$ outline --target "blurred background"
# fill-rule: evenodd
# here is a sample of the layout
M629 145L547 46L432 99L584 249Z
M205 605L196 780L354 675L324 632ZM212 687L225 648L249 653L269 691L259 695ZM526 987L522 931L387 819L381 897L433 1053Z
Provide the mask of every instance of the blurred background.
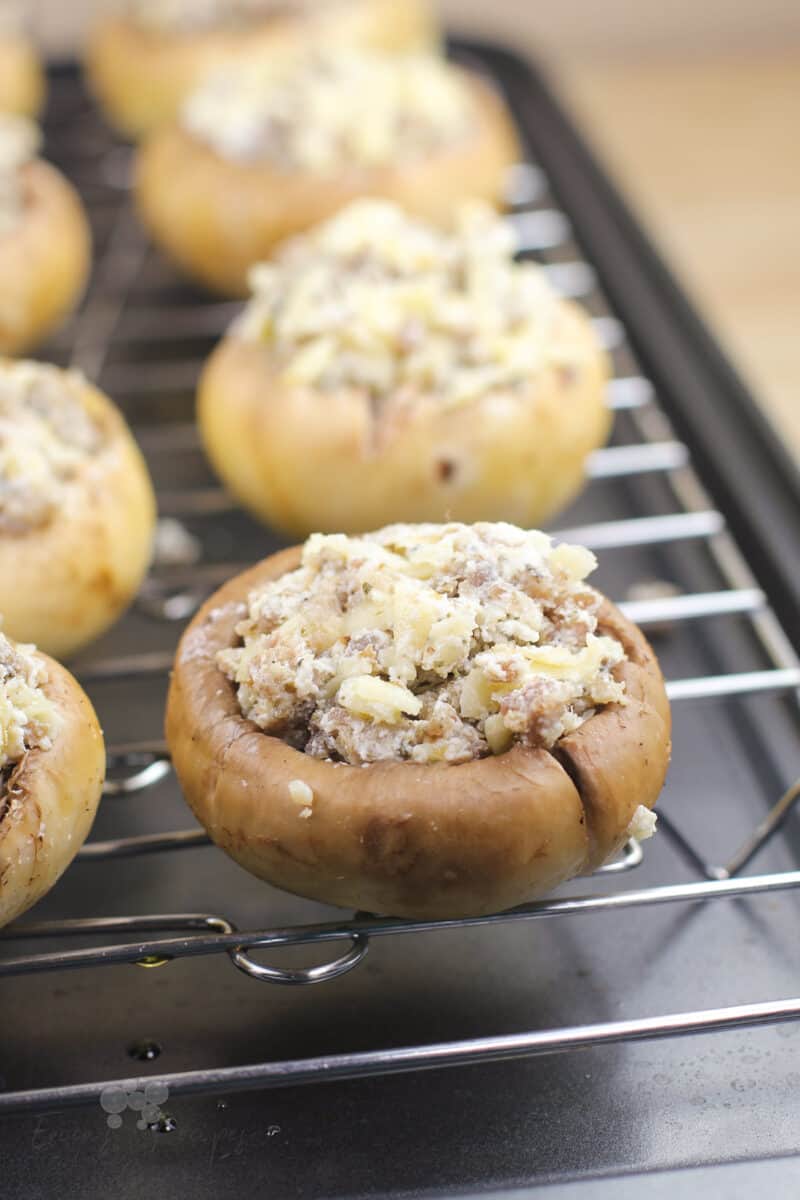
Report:
M442 0L439 6L447 27L509 41L549 66L579 121L733 358L766 407L783 436L800 458L800 2L792 0L672 0L669 5L637 0ZM31 0L28 6L51 55L73 54L85 21L105 6L101 0Z

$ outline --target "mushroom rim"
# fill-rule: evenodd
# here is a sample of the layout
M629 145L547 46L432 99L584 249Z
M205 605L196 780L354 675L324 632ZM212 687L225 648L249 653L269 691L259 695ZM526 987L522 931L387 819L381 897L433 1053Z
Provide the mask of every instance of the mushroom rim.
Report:
M35 647L27 653L45 665L48 677L38 686L52 706L58 722L49 746L36 746L25 750L22 756L3 770L8 773L0 786L0 833L6 832L1 828L10 811L9 794L10 790L21 790L34 800L36 776L43 770L49 770L55 757L63 754L66 743L74 740L75 733L86 733L100 727L94 708L85 692L67 667L46 652ZM87 720L77 725L74 718L88 706ZM25 645L16 641L14 645Z
M47 677L39 686L53 706L59 722L50 745L30 748L9 768L0 793L0 927L17 919L47 894L71 864L89 834L101 798L106 766L104 742L97 715L88 696L68 669L44 652L36 649L31 653L47 667ZM32 844L32 859L22 867L18 849L28 841Z

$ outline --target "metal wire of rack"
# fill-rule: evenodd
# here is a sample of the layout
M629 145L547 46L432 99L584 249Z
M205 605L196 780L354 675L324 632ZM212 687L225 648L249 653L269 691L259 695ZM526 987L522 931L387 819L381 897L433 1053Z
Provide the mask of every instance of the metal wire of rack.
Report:
M224 954L252 980L306 986L331 980L361 964L373 938L403 937L467 926L488 928L506 923L761 896L800 888L800 870L743 877L743 870L779 829L800 797L800 781L787 789L725 865L712 862L663 814L661 825L697 878L693 882L607 892L588 890L576 896L543 900L506 913L463 921L407 921L358 913L322 923L240 931L224 915L184 913L21 922L0 933L3 949L17 939L103 939L101 945L0 957L0 977L129 963L153 965L187 957ZM138 423L134 405L193 390L203 359L202 346L223 333L239 306L199 297L171 302L172 278L142 234L130 207L130 152L113 143L75 93L50 131L90 208L98 238L99 257L92 286L80 314L54 343L54 353L103 383L116 399L130 403L129 416L150 461L201 454L195 427L189 420ZM800 660L692 466L689 447L677 439L652 385L643 375L622 371L609 386L609 405L629 420L637 439L596 452L589 465L590 480L628 480L656 474L668 485L674 509L557 531L594 549L699 544L725 585L716 590L630 601L620 606L645 628L734 615L746 620L763 656L762 668L669 680L668 691L674 703L800 690ZM661 1038L799 1019L800 997L502 1036L170 1074L163 1077L172 1094L245 1090L500 1060L626 1041ZM584 261L567 215L557 207L542 168L525 162L514 171L509 186L510 211L524 254L537 256L562 294L590 303L599 335L612 354L626 347L625 327L608 308L591 265ZM219 583L250 563L226 559L154 568L137 602L141 612L160 624L181 624ZM161 739L110 745L107 796L120 804L146 794L171 772L167 748ZM78 855L78 863L185 850L208 843L203 829L186 829L89 842ZM141 652L86 660L77 673L86 684L165 676L171 667L171 651L144 648ZM111 1083L134 1090L138 1080L105 1081L0 1093L0 1113L69 1106L96 1100ZM160 514L199 522L232 513L236 506L222 488L202 487L160 489ZM290 946L327 947L345 951L320 966L286 969L255 962L252 951ZM625 876L642 862L642 848L631 839L618 860L600 869L603 877ZM148 351L147 361L111 361L111 348Z

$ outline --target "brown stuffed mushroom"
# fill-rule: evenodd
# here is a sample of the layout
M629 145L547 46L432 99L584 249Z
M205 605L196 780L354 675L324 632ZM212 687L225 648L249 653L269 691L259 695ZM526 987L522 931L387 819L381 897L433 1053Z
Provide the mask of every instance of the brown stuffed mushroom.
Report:
M75 856L88 835L99 803L105 771L105 755L102 735L92 705L73 677L61 665L27 645L18 645L0 633L0 927L13 920L39 900L52 887Z
M590 552L503 524L392 527L358 538L315 535L305 545L274 556L226 585L202 609L181 640L168 701L166 735L187 800L216 843L252 873L280 887L328 903L409 917L440 918L489 913L522 903L610 859L630 835L652 833L652 810L663 784L670 754L670 714L660 670L644 637L614 606L584 582L594 560Z

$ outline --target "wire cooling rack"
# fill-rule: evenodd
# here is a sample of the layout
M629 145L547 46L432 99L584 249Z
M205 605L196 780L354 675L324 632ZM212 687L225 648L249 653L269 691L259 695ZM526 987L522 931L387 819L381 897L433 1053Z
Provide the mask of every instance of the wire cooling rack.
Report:
M49 134L50 155L66 168L87 201L96 235L97 259L92 286L80 314L53 344L52 357L80 368L103 385L127 413L149 460L158 487L161 516L187 521L204 552L197 561L156 564L136 604L154 643L84 658L76 672L87 687L166 677L179 628L216 586L249 564L229 553L238 538L220 535L241 517L230 497L205 474L191 410L192 394L204 357L238 310L238 305L203 297L182 284L147 243L130 203L131 154L101 127L72 74L57 81ZM693 466L691 448L677 438L653 384L639 370L623 324L608 302L539 161L521 162L509 178L509 206L524 254L539 259L562 294L586 303L617 368L607 399L617 416L615 443L591 456L589 478L636 496L637 515L587 521L557 531L598 551L641 549L699 555L717 587L687 593L676 578L621 604L627 615L655 635L708 619L740 618L754 647L741 668L669 679L668 693L675 706L694 700L711 705L763 695L783 696L797 719L791 693L800 688L800 662L775 613ZM502 924L602 914L757 897L800 888L800 869L744 876L745 868L782 826L800 795L800 781L788 787L763 814L755 802L753 829L724 864L713 860L662 811L660 824L695 879L632 889L622 883L642 863L642 848L631 839L619 859L597 872L603 886L620 878L616 887L586 885L579 895L540 901L506 913L463 921L413 921L344 913L321 923L240 930L222 913L176 913L21 922L0 934L0 977L135 963L153 967L186 957L224 955L252 980L295 986L328 982L360 965L372 941L475 926L489 932ZM243 1090L523 1057L626 1041L661 1038L800 1019L800 997L497 1036L180 1072L160 1076L172 1094ZM147 739L109 745L108 804L138 804L171 773L165 742ZM89 841L74 865L162 853L179 855L208 842L203 830L195 827ZM0 1092L0 1113L67 1106L96 1100L111 1083L133 1091L139 1080L122 1079ZM252 952L293 946L335 955L317 966L286 968L256 962ZM13 954L13 943L46 938L58 948ZM657 486L659 501L651 503L650 483ZM70 949L72 938L91 943Z

